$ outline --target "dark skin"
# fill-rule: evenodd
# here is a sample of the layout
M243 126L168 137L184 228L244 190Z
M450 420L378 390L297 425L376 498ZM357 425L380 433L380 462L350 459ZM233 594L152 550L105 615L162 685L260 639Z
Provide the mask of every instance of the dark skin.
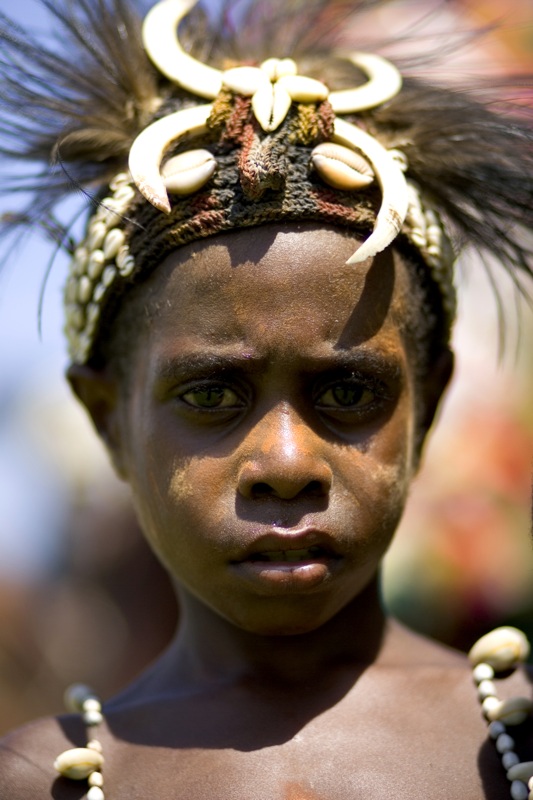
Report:
M182 624L170 648L144 675L106 706L106 723L98 735L104 745L107 800L149 797L197 800L341 800L381 798L463 800L507 800L510 788L482 719L466 658L410 633L385 615L379 600L378 569L399 521L420 457L420 449L453 366L447 349L434 362L424 381L417 380L412 347L405 329L410 277L399 257L389 251L356 268L344 266L357 244L334 229L283 225L233 233L182 248L158 267L149 287L159 307L133 354L127 392L109 370L70 369L70 382L92 416L120 475L131 484L135 505L148 541L176 580ZM39 722L5 739L0 756L0 797L25 800L51 796L61 800L81 798L87 785L54 778L52 763L60 751L85 742L85 733L77 717ZM501 693L525 693L524 679L517 672Z

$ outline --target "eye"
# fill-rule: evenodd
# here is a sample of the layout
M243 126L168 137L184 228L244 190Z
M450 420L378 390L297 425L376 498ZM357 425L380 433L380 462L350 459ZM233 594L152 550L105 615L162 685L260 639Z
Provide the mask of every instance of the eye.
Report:
M374 403L376 399L376 395L375 391L361 383L353 382L340 382L329 387L318 398L318 406L323 409L352 410L359 408L363 408Z
M221 385L202 385L191 388L179 397L184 403L197 409L224 409L242 407L243 403L237 394L231 388Z

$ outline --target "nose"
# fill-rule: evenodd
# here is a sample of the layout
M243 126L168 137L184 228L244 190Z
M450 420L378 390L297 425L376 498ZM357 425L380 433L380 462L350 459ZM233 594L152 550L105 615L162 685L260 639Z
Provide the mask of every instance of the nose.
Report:
M323 454L323 439L307 425L293 409L281 407L272 410L256 425L247 438L245 445L246 454L241 465L238 477L238 493L246 499L257 499L269 497L287 500L292 500L299 496L312 497L325 497L329 494L332 483L332 471Z

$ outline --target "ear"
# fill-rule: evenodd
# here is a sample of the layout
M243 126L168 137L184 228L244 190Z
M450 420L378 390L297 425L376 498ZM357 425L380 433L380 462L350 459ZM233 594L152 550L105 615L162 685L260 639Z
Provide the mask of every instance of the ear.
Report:
M120 422L120 415L119 392L116 379L105 370L99 370L83 365L71 365L67 370L66 376L73 391L87 411L92 420L95 428L106 447L117 475L122 479L126 479Z
M434 420L439 404L452 376L454 367L454 355L450 349L444 348L430 366L420 388L419 412L417 444L417 465L420 460L422 448L428 432Z

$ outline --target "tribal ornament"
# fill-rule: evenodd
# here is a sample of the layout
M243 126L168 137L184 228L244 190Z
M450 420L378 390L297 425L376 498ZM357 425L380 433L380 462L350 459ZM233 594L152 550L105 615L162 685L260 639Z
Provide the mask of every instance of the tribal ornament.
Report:
M212 102L165 113L142 130L134 140L129 153L129 173L119 173L111 183L111 195L103 200L89 223L86 238L76 249L66 288L66 330L72 362L83 363L89 359L104 307L120 282L133 281L142 268L129 249L138 232L128 224L127 212L143 198L163 215L161 222L149 224L157 242L157 230L174 223L185 198L198 214L182 227L194 226L194 235L172 233L174 246L221 230L280 219L323 218L325 222L353 223L353 211L337 199L378 185L382 202L367 227L373 230L347 263L357 264L384 250L401 232L416 247L442 290L446 314L453 319L455 300L451 275L455 254L437 212L412 180L406 179L407 159L400 150L387 150L373 135L337 115L360 113L390 101L401 89L402 79L397 69L384 58L357 52L348 57L367 77L367 83L354 89L331 92L324 83L298 74L297 64L291 59L269 58L258 67L238 66L221 72L196 60L182 49L176 28L198 0L162 0L149 11L142 29L144 48L162 75L182 89ZM227 147L235 150L240 190L253 205L249 218L239 221L229 209L229 200L216 197L230 190L234 167L228 164ZM265 211L260 203L266 190L282 190L284 207ZM298 162L301 153L308 153L304 175ZM242 205L236 194L234 208ZM325 186L315 190L313 181ZM164 256L154 245L158 258Z
M201 63L184 52L176 33L181 20L196 4L198 0L162 0L153 7L146 17L143 27L143 39L146 50L153 62L167 78L196 95L214 100L225 90L242 97L251 97L252 110L263 131L270 134L280 128L293 103L315 104L328 101L334 114L353 114L384 104L401 90L402 76L391 63L376 55L355 53L349 59L368 76L368 83L351 90L332 92L320 81L297 74L298 68L294 60L271 58L263 62L259 68L248 66L232 68L223 72ZM368 157L382 192L382 203L373 233L347 263L359 263L385 249L399 233L407 212L407 191L403 174L380 143L357 126L334 117L333 141ZM146 199L160 210L169 213L171 209L160 166L166 149L183 137L207 132L213 105L204 105L179 111L152 123L137 137L130 151L129 166L133 181Z

